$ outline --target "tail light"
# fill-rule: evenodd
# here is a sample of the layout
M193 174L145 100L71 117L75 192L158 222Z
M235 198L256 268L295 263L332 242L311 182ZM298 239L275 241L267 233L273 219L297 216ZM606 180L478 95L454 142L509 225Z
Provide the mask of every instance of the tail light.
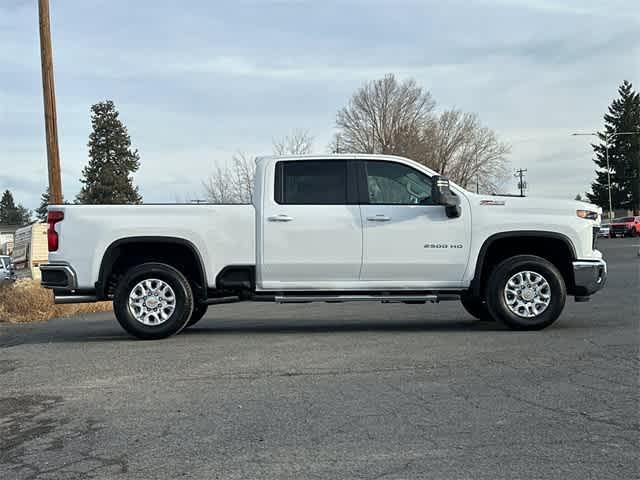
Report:
M53 252L58 250L59 242L59 238L58 234L55 229L56 224L64 219L64 212L60 211L49 211L47 215L48 231L47 229L48 251Z

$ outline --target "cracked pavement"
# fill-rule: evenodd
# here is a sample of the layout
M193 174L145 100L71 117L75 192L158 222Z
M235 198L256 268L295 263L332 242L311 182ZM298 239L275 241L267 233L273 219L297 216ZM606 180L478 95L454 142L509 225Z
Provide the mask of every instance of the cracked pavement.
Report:
M110 313L25 325L0 325L0 479L145 479L168 478L221 479L544 479L640 479L640 404L639 389L640 259L636 239L601 240L610 271L609 285L588 303L575 303L569 298L564 315L551 327L541 332L515 332L470 318L456 301L438 305L322 304L280 306L261 303L214 306L197 326L169 340L148 342L133 340L122 331Z

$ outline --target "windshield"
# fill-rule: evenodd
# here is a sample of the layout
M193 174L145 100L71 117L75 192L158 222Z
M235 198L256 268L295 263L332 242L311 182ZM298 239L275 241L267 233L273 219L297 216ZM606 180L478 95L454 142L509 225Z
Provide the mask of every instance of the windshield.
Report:
M632 217L622 217L624 218L614 219L613 222L616 223L629 223L634 222L634 218Z
M10 265L10 258L8 257L3 256L1 257L0 258L0 268L8 269Z

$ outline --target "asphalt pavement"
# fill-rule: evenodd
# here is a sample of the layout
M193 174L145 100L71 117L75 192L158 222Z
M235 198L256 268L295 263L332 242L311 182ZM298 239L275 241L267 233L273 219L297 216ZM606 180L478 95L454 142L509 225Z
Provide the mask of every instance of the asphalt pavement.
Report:
M17 325L0 324L0 479L306 479L640 479L639 390L640 259L638 239L605 239L599 243L609 263L609 284L587 304L569 301L563 315L551 328L536 332L515 332L471 318L456 301L436 305L326 304L286 305L244 303L211 307L204 321L175 338L149 342L133 340L120 329L112 314L97 314L42 323Z

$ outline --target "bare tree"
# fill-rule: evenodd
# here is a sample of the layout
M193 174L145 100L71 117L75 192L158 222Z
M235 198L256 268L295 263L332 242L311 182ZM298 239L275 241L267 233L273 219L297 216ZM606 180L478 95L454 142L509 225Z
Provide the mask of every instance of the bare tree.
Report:
M208 201L212 203L228 203L241 204L253 202L253 181L255 173L255 160L242 152L239 152L232 157L232 165L224 168L217 165L212 173L203 183L204 192Z
M232 177L229 168L221 168L218 164L209 177L203 182L203 186L206 197L209 202L217 204L230 203L241 203L238 198L237 194L234 191L232 182L230 181Z
M429 93L418 86L413 79L399 83L393 75L387 75L383 78L367 83L355 92L348 105L338 111L336 123L339 130L328 147L333 152L394 154L407 157L426 165L465 187L477 184L485 191L494 191L507 177L509 145L499 141L495 132L481 125L478 115L454 109L445 111L438 115L433 114L435 103Z
M254 159L241 152L239 152L232 157L231 186L238 203L253 203L253 189L256 164Z
M358 153L406 154L414 145L416 139L432 119L432 114L435 104L429 92L422 89L412 79L399 83L393 74L388 74L384 78L367 83L356 92L347 106L338 111L336 123L339 130L340 151Z
M471 132L457 154L454 162L451 166L449 174L452 180L465 188L476 186L483 192L494 193L505 183L509 173L509 163L507 156L512 148L507 144L499 141L494 131L485 127L476 127Z
M476 115L462 112L458 110L448 110L441 113L436 121L432 122L425 130L423 136L425 148L425 152L424 159L426 164L443 175L448 175L450 169L456 161L456 157L465 144L469 141L472 136L474 131L478 128L479 121Z
M236 204L253 203L253 186L256 166L254 158L242 152L234 154L230 165L223 168L217 165L212 173L203 183L204 192L208 201L212 203L232 203ZM311 153L313 144L313 137L305 130L294 130L291 135L273 141L273 152L277 155L299 155Z
M488 128L482 126L478 115L473 113L464 113L458 110L449 110L440 114L437 121L433 123L425 132L424 136L426 152L424 156L426 165L444 175L464 187L476 186L487 192L493 192L503 183L507 176L508 164L507 156L510 152L510 146L499 141L495 132Z
M273 139L273 153L276 155L302 155L311 153L313 148L313 137L309 135L308 131L304 130L294 130L291 135L278 139Z

